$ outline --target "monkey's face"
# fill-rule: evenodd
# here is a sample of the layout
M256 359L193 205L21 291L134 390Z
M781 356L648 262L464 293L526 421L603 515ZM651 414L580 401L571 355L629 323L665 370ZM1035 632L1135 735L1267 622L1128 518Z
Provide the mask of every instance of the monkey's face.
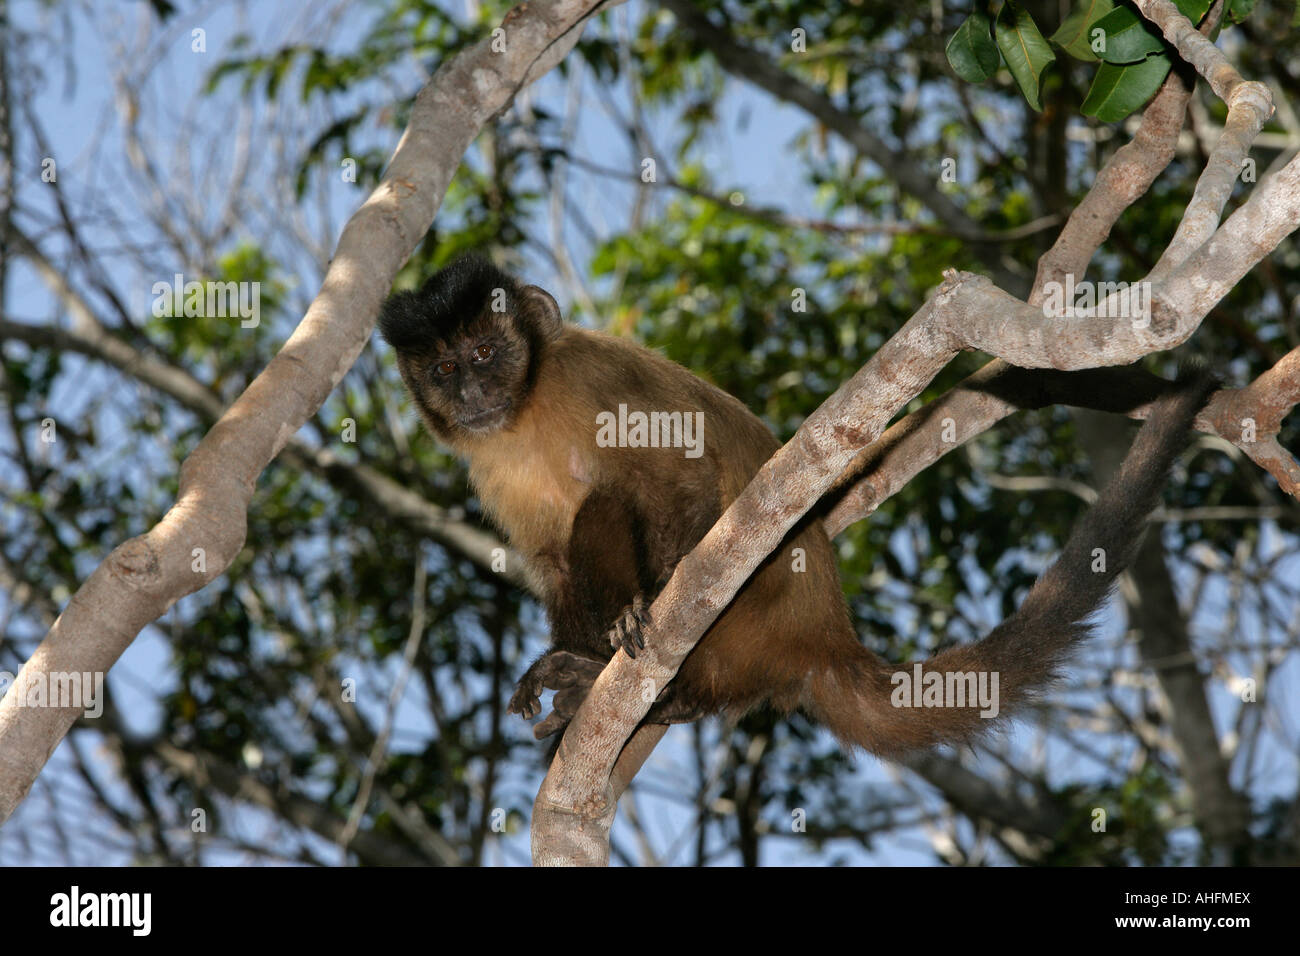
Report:
M508 426L522 406L530 383L531 344L512 314L486 311L459 326L449 337L430 342L426 348L399 350L398 368L429 425L449 441L459 437L480 436Z
M549 293L533 285L522 286L485 259L465 256L438 272L418 290L397 292L384 303L378 322L381 333L397 353L399 371L430 429L448 444L484 436L511 425L526 405L543 351L562 334L562 321L558 305Z

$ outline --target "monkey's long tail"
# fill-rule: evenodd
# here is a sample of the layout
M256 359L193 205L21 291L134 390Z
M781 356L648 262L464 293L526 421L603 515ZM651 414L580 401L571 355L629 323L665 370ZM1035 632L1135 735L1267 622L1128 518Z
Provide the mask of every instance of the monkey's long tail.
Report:
M919 687L915 663L894 667L863 648L860 659L813 673L809 710L844 742L887 756L944 743L965 743L1035 698L1056 679L1074 648L1091 634L1090 619L1110 595L1118 577L1137 554L1146 517L1158 503L1176 457L1187 442L1192 422L1218 383L1212 375L1200 368L1184 371L1154 407L1116 474L1072 531L1058 559L1037 580L1016 612L979 642L949 649L921 664Z

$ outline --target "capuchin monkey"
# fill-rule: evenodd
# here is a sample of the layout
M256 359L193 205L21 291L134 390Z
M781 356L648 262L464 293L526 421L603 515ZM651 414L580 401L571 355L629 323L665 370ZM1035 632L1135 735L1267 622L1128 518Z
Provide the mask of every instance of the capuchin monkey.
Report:
M464 258L438 272L417 291L396 293L384 304L378 328L396 352L399 371L427 426L440 441L468 460L470 480L485 510L525 559L530 580L548 610L553 647L528 668L508 707L527 719L539 715L542 690L556 689L552 713L533 729L539 740L564 728L617 648L634 657L644 644L647 610L673 571L780 445L766 426L739 401L658 354L626 340L564 324L554 298L539 287L521 284L483 259ZM713 713L733 719L764 703L785 714L801 708L844 742L886 757L940 744L966 743L991 725L974 699L961 706L894 706L897 673L914 679L916 664L896 668L862 646L851 623L830 542L819 521L806 518L760 566L692 650L646 716L650 723L688 722ZM998 716L1013 712L1052 682L1137 548L1147 513L1155 506L1195 415L1215 386L1209 374L1182 374L1145 422L1118 473L1071 534L1057 561L1038 579L1017 611L982 640L944 651L921 664L922 685L955 673L997 675ZM648 427L635 427L635 413L660 413Z

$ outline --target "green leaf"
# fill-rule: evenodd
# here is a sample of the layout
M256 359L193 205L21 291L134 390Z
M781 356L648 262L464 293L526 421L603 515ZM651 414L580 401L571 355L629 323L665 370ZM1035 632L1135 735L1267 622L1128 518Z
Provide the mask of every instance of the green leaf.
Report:
M1166 44L1160 31L1151 23L1129 7L1118 7L1097 22L1096 28L1104 31L1105 46L1098 54L1102 60L1114 64L1134 63L1165 50ZM1197 24L1204 16L1212 0L1175 0L1175 5L1193 24Z
M1040 94L1043 71L1055 58L1047 41L1038 29L1029 13L1013 0L1007 0L998 16L994 27L997 44L1012 74L1029 105L1037 111L1041 111Z
M1066 18L1050 39L1060 47L1078 59L1092 62L1098 59L1090 44L1092 30L1095 24L1115 8L1113 0L1083 0L1082 4Z
M1154 94L1170 70L1171 62L1168 56L1162 54L1131 65L1101 64L1081 108L1081 112L1105 122L1115 122L1121 120L1146 103Z
M984 12L976 10L959 27L946 47L947 58L955 73L962 79L970 83L982 83L995 73L1001 63L998 49L993 40L989 20Z
M1128 7L1119 7L1101 19L1095 27L1104 32L1104 44L1099 53L1100 58L1110 64L1126 64L1139 62L1156 53L1161 53L1165 46L1162 36L1154 33L1154 27Z

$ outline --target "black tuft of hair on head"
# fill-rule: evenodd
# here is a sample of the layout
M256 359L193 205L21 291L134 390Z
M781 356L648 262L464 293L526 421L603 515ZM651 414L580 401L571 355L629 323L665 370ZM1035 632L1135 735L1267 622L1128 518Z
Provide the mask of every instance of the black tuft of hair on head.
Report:
M491 303L496 289L505 289L507 309L515 302L519 288L517 281L482 256L472 255L462 256L433 275L418 290L395 293L384 303L378 321L378 329L386 342L399 351L418 350L437 340L446 340L461 325L477 316Z

